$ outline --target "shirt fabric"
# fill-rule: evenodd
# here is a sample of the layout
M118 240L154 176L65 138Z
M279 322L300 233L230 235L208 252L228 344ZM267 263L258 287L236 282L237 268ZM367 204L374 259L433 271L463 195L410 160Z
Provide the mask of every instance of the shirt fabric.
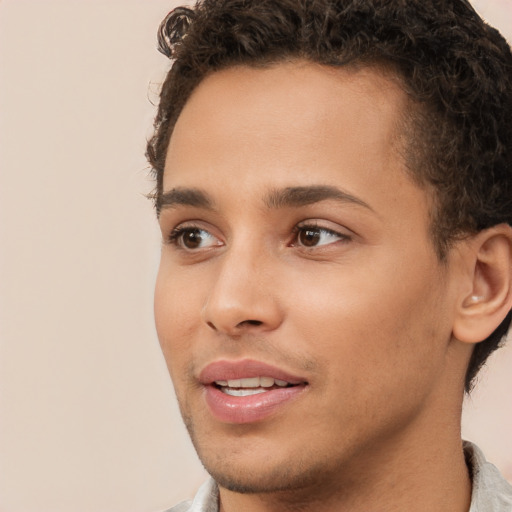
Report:
M486 460L481 450L475 445L469 442L464 442L464 448L466 459L472 475L472 498L469 512L512 512L512 487L503 477L497 468ZM219 490L213 479L208 479L201 487L193 500L185 501L165 512L219 512Z

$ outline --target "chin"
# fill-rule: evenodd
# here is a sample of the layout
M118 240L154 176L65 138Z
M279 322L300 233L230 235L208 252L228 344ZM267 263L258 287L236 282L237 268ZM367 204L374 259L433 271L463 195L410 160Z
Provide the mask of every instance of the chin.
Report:
M270 444L248 447L249 443L242 438L234 441L230 452L223 443L217 443L212 438L210 443L206 439L199 441L191 431L191 438L199 458L206 470L221 487L237 493L248 494L266 494L292 491L295 492L317 486L326 476L326 464L314 464L301 456L300 451L294 450L290 453L277 454Z
M190 414L183 406L181 410L184 422L199 459L206 470L220 487L236 493L246 494L299 493L323 486L332 479L332 474L339 470L340 461L332 449L324 450L320 446L308 450L300 440L293 435L274 432L274 436L270 435L267 428L261 425L230 426L223 430L209 423L207 419Z
M271 467L266 466L259 463L255 464L251 464L249 469L246 465L236 465L229 468L225 468L226 462L221 465L213 465L206 462L202 461L205 467L208 472L220 486L233 492L245 494L267 494L294 491L294 492L314 486L318 478L318 472L308 468L304 471L300 468L287 468L285 464L275 464Z

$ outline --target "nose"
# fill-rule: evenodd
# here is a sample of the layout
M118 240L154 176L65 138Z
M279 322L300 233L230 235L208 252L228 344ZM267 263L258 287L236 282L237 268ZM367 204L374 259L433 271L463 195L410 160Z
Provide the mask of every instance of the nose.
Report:
M216 275L205 302L202 311L202 319L212 330L232 336L237 336L247 332L257 332L261 333L275 330L283 321L283 312L277 296L277 284L275 262L260 253L256 254L247 248L239 251L233 249L221 257L216 268Z

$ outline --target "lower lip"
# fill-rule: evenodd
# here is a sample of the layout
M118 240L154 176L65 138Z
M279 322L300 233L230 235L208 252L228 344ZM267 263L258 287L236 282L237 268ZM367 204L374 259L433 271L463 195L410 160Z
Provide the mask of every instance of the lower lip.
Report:
M300 385L284 388L277 388L258 394L247 396L232 396L224 393L213 385L208 385L204 388L206 392L205 396L206 402L214 417L221 422L239 424L250 423L260 421L268 417L294 399L300 395L305 389L306 385Z

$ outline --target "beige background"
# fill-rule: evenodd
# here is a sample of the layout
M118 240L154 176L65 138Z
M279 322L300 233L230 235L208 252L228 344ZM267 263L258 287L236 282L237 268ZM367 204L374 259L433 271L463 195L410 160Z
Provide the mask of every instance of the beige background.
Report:
M154 331L152 313L152 290L158 260L159 238L150 203L143 196L152 186L143 154L154 110L149 101L155 98L168 62L155 51L155 34L159 21L176 2L159 0L0 0L0 511L5 512L112 512L159 511L192 494L204 477L179 419L170 383ZM493 359L464 415L464 435L478 442L496 464L512 479L512 346ZM512 0L479 0L479 10L512 39Z

